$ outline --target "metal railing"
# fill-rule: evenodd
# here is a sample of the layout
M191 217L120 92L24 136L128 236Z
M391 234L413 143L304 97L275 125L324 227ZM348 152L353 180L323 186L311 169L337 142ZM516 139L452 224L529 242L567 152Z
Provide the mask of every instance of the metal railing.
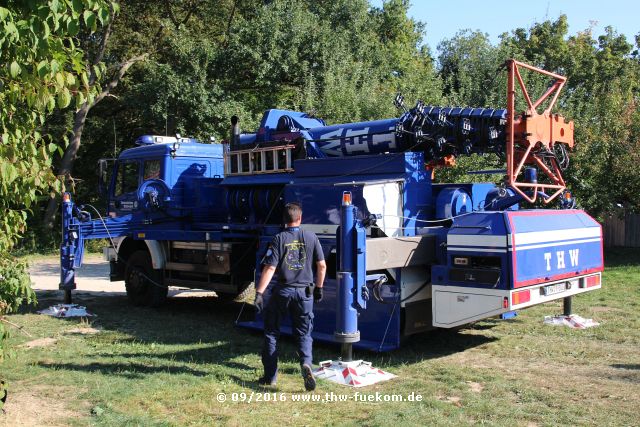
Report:
M274 147L254 148L243 150L236 150L232 151L225 147L224 154L224 160L225 176L231 176L261 174L293 172L293 150L297 147L294 145L283 145Z

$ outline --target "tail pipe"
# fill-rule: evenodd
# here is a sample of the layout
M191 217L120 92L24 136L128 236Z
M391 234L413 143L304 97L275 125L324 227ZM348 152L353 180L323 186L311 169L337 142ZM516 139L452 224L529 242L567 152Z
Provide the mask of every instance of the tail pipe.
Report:
M232 150L236 148L239 144L240 140L240 133L239 118L235 115L231 117L231 148Z

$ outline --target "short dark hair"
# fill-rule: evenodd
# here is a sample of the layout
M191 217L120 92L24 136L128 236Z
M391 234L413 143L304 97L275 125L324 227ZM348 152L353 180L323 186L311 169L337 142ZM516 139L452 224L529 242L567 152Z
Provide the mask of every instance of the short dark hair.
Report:
M285 224L296 222L301 220L302 212L302 208L300 203L296 202L290 202L285 205L283 215L283 220Z

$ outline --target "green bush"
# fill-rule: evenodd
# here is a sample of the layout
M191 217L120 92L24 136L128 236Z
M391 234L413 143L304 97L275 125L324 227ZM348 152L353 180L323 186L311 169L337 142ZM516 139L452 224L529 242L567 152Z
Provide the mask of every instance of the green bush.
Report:
M59 253L61 238L61 227L57 223L53 230L46 227L42 222L42 215L40 211L37 211L27 222L27 227L21 238L11 252L16 256L21 256L33 254L37 254L46 255Z
M36 293L32 290L26 262L12 257L4 257L0 259L0 318L6 314L14 312L23 304L36 304ZM6 350L4 343L8 336L8 332L1 321L0 323L0 361L4 357Z

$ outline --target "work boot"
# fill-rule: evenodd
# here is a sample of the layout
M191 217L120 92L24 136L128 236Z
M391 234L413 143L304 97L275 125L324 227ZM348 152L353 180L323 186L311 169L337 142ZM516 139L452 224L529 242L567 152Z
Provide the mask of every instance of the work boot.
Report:
M271 380L269 380L265 377L264 376L258 379L258 384L260 385L271 386L275 386L277 385L277 381L275 378Z
M310 366L306 364L302 364L302 377L303 375L305 389L308 391L313 391L316 387L316 382L312 372L312 370Z

